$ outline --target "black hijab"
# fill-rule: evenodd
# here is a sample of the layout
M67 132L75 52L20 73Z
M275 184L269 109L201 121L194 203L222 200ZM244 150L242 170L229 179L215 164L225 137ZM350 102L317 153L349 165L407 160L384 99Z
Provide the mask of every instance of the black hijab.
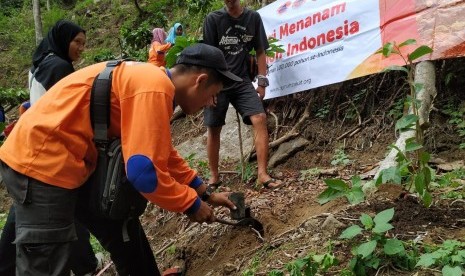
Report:
M70 58L68 53L70 44L77 34L81 32L86 33L83 29L74 23L69 21L63 20L59 20L52 28L47 34L47 35L40 43L33 55L33 64L36 69L40 62L51 52L63 59L71 63L72 62Z

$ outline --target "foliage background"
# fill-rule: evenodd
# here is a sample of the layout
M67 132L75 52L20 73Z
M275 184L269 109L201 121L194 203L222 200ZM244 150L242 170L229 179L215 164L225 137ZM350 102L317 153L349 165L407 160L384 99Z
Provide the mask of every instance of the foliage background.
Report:
M47 1L41 0L41 12L44 35L55 22L60 19L66 19L71 20L82 26L87 32L87 44L82 60L74 67L79 68L101 61L123 56L143 61L147 59L148 47L152 37L151 30L156 27L163 27L166 31L177 22L183 24L186 36L199 38L204 17L210 11L221 8L224 4L222 0L139 0L135 1L125 0L48 0L51 8L47 10ZM34 23L32 13L32 0L0 0L0 58L0 90L7 88L27 88L27 75L35 45ZM259 1L243 1L245 5L255 9L259 8ZM137 3L140 9L134 4Z

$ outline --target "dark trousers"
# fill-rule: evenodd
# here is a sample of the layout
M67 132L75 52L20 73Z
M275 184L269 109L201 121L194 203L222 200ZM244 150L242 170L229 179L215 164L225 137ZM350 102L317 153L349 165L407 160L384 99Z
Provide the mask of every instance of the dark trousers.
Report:
M0 275L11 276L15 276L15 266L16 250L15 246L13 242L15 238L15 222L14 207L12 206L9 213L2 232L0 239Z
M102 247L109 252L114 263L117 271L120 276L130 275L145 276L155 276L160 275L152 250L140 222L138 218L126 220L114 220L97 217L84 210L77 210L77 217L101 243Z
M95 272L99 261L96 259L91 245L89 241L90 235L89 231L83 227L80 223L76 222L76 232L78 240L72 242L71 249L71 254L70 267L74 274L78 276ZM0 275L5 276L15 276L16 251L16 247L14 243L15 237L15 209L13 204L10 209L0 240Z
M70 190L61 188L41 182L18 173L1 162L0 169L5 183L10 194L15 201L14 205L16 209L16 266L18 275L64 275L69 276L71 264L71 243L77 239L74 220L75 215L82 223L100 242L105 249L109 251L120 275L160 275L151 249L138 219L127 221L105 220L97 217L92 213L81 210L75 211L78 193L78 189Z

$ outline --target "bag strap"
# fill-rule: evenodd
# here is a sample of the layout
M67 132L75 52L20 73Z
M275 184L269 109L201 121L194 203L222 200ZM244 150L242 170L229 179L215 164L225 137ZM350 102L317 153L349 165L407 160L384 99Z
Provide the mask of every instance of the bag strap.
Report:
M36 75L39 70L40 66L41 63L51 56L55 55L53 54L55 53L51 52L49 54L40 61L38 65L34 70L35 71L30 73L32 73L32 75L29 81L28 86L29 90L31 90L32 86L33 79L34 79Z
M110 103L111 95L112 73L115 68L121 64L125 60L115 60L107 62L105 69L99 74L98 74L94 80L91 91L91 96L90 109L91 121L94 133L94 140L95 144L108 142L108 129L110 126Z

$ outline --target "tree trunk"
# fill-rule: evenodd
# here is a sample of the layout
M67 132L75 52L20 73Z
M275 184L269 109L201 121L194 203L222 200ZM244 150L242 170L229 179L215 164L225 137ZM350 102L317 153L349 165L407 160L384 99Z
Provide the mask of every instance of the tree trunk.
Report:
M35 27L36 46L37 45L39 45L43 38L42 25L40 9L40 1L38 0L33 0L33 15Z
M435 85L435 69L434 64L430 61L422 61L415 66L415 83L422 84L423 86L421 90L417 92L416 97L421 103L418 114L419 116L419 125L423 130L429 127L429 114L432 108L433 101L437 94L437 91ZM376 173L374 179L376 180L379 176L382 170L397 165L396 158L398 151L392 148L387 157L381 162L377 172ZM401 151L405 153L406 140L415 136L415 130L409 130L401 133L395 144ZM412 109L410 108L408 113L412 113Z
M139 15L139 17L143 17L145 15L145 11L143 10L142 9L139 4L138 1L139 0L134 0L134 2L135 6L138 11Z
M261 3L261 7L265 7L268 3L267 2L269 1L265 0L262 0Z
M430 125L429 114L433 107L433 102L437 94L437 91L435 85L435 69L434 64L430 61L424 61L419 63L416 67L415 78L415 82L423 84L423 88L419 91L417 97L422 103L419 109L419 121L421 129L427 129Z
M48 11L50 11L50 0L47 0L46 3L47 12Z

